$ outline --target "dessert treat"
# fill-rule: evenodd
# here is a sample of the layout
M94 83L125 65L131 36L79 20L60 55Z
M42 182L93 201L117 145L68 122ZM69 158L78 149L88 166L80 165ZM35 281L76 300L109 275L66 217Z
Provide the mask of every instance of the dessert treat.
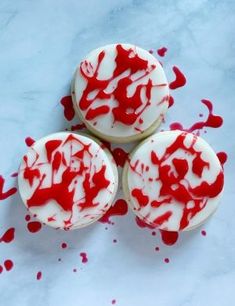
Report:
M127 44L112 44L93 50L81 63L77 69L72 84L72 96L75 110L88 129L99 137L112 142L123 143L140 139L145 137L154 132L161 122L169 104L169 90L167 81L162 67L155 57L145 50L133 45Z
M45 137L35 142L29 149L28 153L24 156L19 169L18 179L19 191L24 203L31 213L36 215L39 220L46 224L56 228L69 229L79 228L90 224L103 216L110 207L117 191L118 179L117 167L112 157L106 148L105 150L100 143L83 134L60 132Z
M140 144L131 155L129 161L125 164L123 176L123 188L126 199L135 213L141 220L150 225L166 231L173 231L190 230L202 224L216 209L219 203L223 189L224 179L223 169L217 156L208 143L201 138L193 134L177 130L171 131L161 132L151 136Z

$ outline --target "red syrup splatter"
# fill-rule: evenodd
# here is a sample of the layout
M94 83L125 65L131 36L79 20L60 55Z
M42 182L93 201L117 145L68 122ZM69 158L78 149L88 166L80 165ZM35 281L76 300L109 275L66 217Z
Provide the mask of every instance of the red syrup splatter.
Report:
M116 304L116 300L114 298L111 302L113 305Z
M30 215L26 215L25 218L25 219L26 222L30 221L31 217Z
M15 172L11 174L11 177L17 177L18 176L18 172Z
M162 241L164 244L169 246L173 245L177 242L179 235L179 233L178 232L174 232L168 231L160 230Z
M85 124L81 123L81 124L72 125L70 129L72 130L70 131L76 131L81 130L86 128Z
M8 271L9 271L13 268L14 264L12 260L8 259L4 261L4 266L7 272Z
M206 236L206 234L207 234L205 230L202 230L201 232L202 236Z
M17 188L14 187L10 189L9 190L4 192L3 189L5 181L5 178L4 180L3 176L0 175L0 201L3 200L4 200L13 195L17 192Z
M224 152L219 152L218 151L217 156L222 166L225 166L223 165L227 162L227 158L228 158L226 153Z
M127 162L128 157L128 153L126 152L121 148L116 148L112 150L112 153L115 161L117 165L117 166L124 167L126 160Z
M0 264L0 274L3 272L3 268Z
M61 104L64 108L64 117L69 121L70 121L74 118L75 114L75 112L73 106L72 97L70 96L66 96L62 98L60 102Z
M169 88L172 90L174 90L180 87L183 87L186 83L186 79L183 73L182 73L178 67L174 66L173 67L173 71L175 75L175 80L173 81L169 84Z
M85 252L81 252L80 254L81 260L82 258L82 263L84 263L84 264L88 262L88 258L86 253Z
M165 47L163 47L159 49L158 48L157 52L159 56L164 57L168 49Z
M118 199L111 207L101 219L99 219L99 222L104 223L106 223L111 224L110 217L115 216L122 216L126 215L128 211L128 207L127 202L123 199Z
M27 225L27 228L29 232L34 233L36 233L40 231L42 227L42 224L38 221L31 221L33 222L29 222Z
M170 262L169 258L165 258L164 261L165 263L169 263Z
M169 96L169 104L168 108L172 107L174 104L174 100L173 96Z
M40 163L38 166L36 163L38 155L30 168L28 164L27 156L23 156L26 166L23 173L24 177L27 181L28 179L30 186L35 178L39 179L39 183L32 196L27 201L27 206L29 207L43 206L51 200L55 200L66 212L71 212L71 216L69 220L66 220L65 228L69 228L71 224L70 220L72 217L72 208L74 204L74 200L73 200L76 186L73 189L69 188L73 179L77 176L82 176L84 180L82 184L84 191L84 197L78 205L82 210L96 206L95 199L101 190L107 189L110 184L110 181L106 179L105 174L106 170L106 166L104 165L98 170L91 175L90 170L85 167L82 160L86 152L91 158L92 156L89 149L91 144L85 144L77 138L70 134L69 134L65 141L59 140L50 140L46 142L45 146L48 163L51 167L52 175L52 179L62 164L66 166L66 167L63 173L61 182L56 183L52 180L51 186L42 188L41 186L46 176L41 174L40 169ZM59 150L66 144L71 144L71 154L70 159L75 158L80 159L80 169L75 171L67 164L63 155ZM80 148L75 152L72 151L75 142L83 146L81 150Z
M202 175L204 168L209 168L209 163L203 160L201 156L202 152L194 149L194 145L197 140L197 136L194 137L190 146L186 146L184 142L188 133L182 132L177 137L174 142L167 147L161 159L159 158L156 153L152 150L150 157L152 165L157 167L158 177L155 179L160 182L161 186L159 194L159 198L163 198L163 200L154 200L150 202L149 196L144 195L142 189L134 188L131 192L132 196L135 197L140 207L144 207L149 204L154 208L157 208L165 204L173 203L174 201L179 202L183 205L183 213L180 222L179 231L187 227L191 218L192 218L206 206L208 198L214 198L222 191L224 183L224 175L222 169L211 184L206 181L202 181L198 186L192 187L188 184L187 189L184 185L183 182L188 172L189 168L187 160L183 159L173 158L172 161L176 174L172 173L172 169L171 165L165 163L170 157L170 156L179 150L182 150L194 157L192 161L192 171L197 177L202 178ZM172 214L170 209L155 219L151 225L157 227L161 226L164 222L168 221ZM194 203L193 207L187 207L187 203L191 201ZM131 170L136 169L132 165Z
M205 127L208 127L217 128L221 127L223 123L223 119L221 116L215 115L213 113L213 105L211 101L204 99L200 101L207 107L208 111L209 112L206 120L204 121L200 121L195 123L189 128L184 128L181 123L177 122L175 122L170 125L170 129L173 130L181 130L189 132L192 132L201 130Z
M15 232L15 228L9 228L2 236L0 239L0 244L1 242L8 243L9 243L13 241L14 239Z
M81 63L80 68L80 73L87 82L87 85L83 92L82 96L79 102L79 106L81 110L86 112L85 119L88 120L92 120L111 111L115 122L119 122L129 126L134 124L145 110L150 104L152 87L157 85L153 85L150 79L147 84L139 84L136 89L134 95L129 97L127 88L137 81L132 78L137 72L141 72L142 76L137 79L139 80L150 74L155 67L155 65L149 65L147 60L142 59L136 54L134 49L131 48L127 50L122 47L119 43L116 47L116 55L115 59L116 67L114 70L113 75L108 79L99 80L98 75L99 69L105 56L105 51L100 52L98 56L98 62L96 68L93 68L91 64L86 60ZM95 100L99 99L103 100L113 98L117 103L117 105L111 109L109 105L103 105L92 108ZM112 92L107 93L105 90L112 81L124 73L125 71L129 71L128 76L122 77L117 84L116 88L114 88ZM145 88L146 94L147 102L143 102L141 94L143 88ZM96 95L93 99L89 98L89 94L94 91L98 91ZM167 84L158 84L162 86Z
M67 243L63 242L61 245L62 250L63 249L67 248Z
M31 147L35 142L35 140L34 139L30 137L26 137L25 140L26 145L29 147Z
M160 251L160 248L159 247L155 247L155 251L158 251L156 252Z
M40 271L38 272L37 273L36 278L37 280L41 280L42 276L42 272Z

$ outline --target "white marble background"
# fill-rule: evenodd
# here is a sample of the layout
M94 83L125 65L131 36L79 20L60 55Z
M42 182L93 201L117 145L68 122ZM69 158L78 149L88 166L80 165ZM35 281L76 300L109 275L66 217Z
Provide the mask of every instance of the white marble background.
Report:
M184 234L174 247L163 246L158 235L154 238L148 231L139 229L135 224L132 213L123 218L114 218L115 224L105 231L105 225L98 223L86 229L72 232L60 232L44 227L37 235L28 233L24 219L26 212L17 194L0 204L0 233L12 226L16 226L16 238L12 244L0 244L0 263L8 257L13 259L15 265L12 271L0 274L0 305L9 306L63 306L107 306L115 298L117 306L205 306L234 306L235 274L235 140L234 136L235 104L234 92L235 70L235 1L180 0L176 1L138 0L84 0L20 0L16 1L0 0L0 172L7 180L5 188L15 185L15 181L9 174L16 171L21 157L26 149L23 138L30 136L36 139L49 133L64 129L68 124L63 117L63 110L59 103L60 98L68 93L70 80L76 65L87 52L94 48L107 43L128 42L136 44L147 49L165 46L170 49L164 59L168 79L172 79L171 65L177 64L187 76L188 84L174 94L176 103L169 111L165 127L171 122L181 120L187 127L198 118L198 114L206 111L199 102L203 97L214 101L215 112L223 116L226 121L220 130L209 130L205 137L217 151L225 150L230 157L225 167L226 179L225 193L220 207L214 216L203 228L207 233L206 237L201 236L199 229L190 234ZM87 252L89 261L86 265L82 264L79 255L81 251ZM36 281L36 271L43 271L42 280ZM64 250L59 245L64 241L68 243L68 248ZM170 258L170 264L163 263L165 256ZM160 252L153 251L156 245L160 246ZM78 272L73 274L73 268L77 268ZM113 239L119 240L115 245ZM60 256L63 262L58 262Z

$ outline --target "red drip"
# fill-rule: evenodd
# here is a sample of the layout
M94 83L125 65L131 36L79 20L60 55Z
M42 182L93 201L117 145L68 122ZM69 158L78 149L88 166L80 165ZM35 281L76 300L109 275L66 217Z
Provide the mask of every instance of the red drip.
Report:
M173 81L169 84L169 88L172 90L174 90L180 87L183 87L186 83L186 79L183 73L182 73L178 67L174 66L173 67L173 71L175 75L175 80Z
M205 121L201 121L197 122L187 129L183 127L181 123L175 122L170 125L170 129L172 130L176 130L176 129L185 131L190 132L192 132L196 130L201 130L205 127L208 127L217 128L221 127L223 123L223 119L221 116L215 115L213 113L213 104L208 100L204 99L200 101L207 107L209 113L207 118Z
M164 261L165 263L169 263L170 262L169 258L165 258Z
M37 273L36 278L37 280L41 280L42 276L42 272L40 271L38 272Z
M5 178L4 180L3 176L0 175L0 201L3 200L4 200L11 196L17 192L17 189L15 187L8 190L9 191L4 192L3 189L5 181Z
M36 221L31 221L33 222L29 222L27 225L27 228L29 232L34 233L35 233L41 230L42 226L42 224L40 222Z
M189 224L189 220L205 207L208 198L214 198L222 191L224 183L224 176L221 170L213 183L210 184L203 180L198 186L194 187L189 186L186 188L183 183L189 170L188 164L186 158L178 159L174 158L172 162L175 169L175 174L172 170L172 167L166 163L167 160L171 155L179 150L182 150L194 157L192 162L193 164L192 170L195 175L201 177L205 167L209 168L209 163L203 160L201 157L202 152L195 150L193 146L197 140L197 136L194 136L190 147L186 146L184 142L187 135L187 133L181 133L169 147L167 147L161 159L157 155L153 150L151 153L151 160L153 165L157 166L158 170L158 176L156 180L161 182L161 186L159 194L160 201L154 201L151 203L152 207L159 207L165 204L170 203L173 201L180 202L183 206L183 214L180 223L180 230L184 229ZM134 188L131 193L133 197L135 197L140 207L147 205L149 201L148 196L144 195L142 190ZM157 226L161 226L164 222L168 221L172 214L170 209L155 219L153 223ZM187 208L187 203L191 201L195 203L192 208Z
M29 147L31 147L35 142L35 140L30 137L26 137L25 140L26 145Z
M138 217L136 217L135 220L137 225L141 228L147 228L152 229L156 227L154 226L152 226L146 223Z
M224 166L224 165L226 162L228 157L226 153L224 152L219 152L218 151L217 156L222 166Z
M117 166L124 167L126 160L127 162L128 157L128 153L126 152L121 148L116 148L114 149L113 149L112 153L115 161L117 165Z
M118 199L111 207L101 219L99 219L99 222L104 223L106 223L111 224L110 217L115 216L123 216L127 214L128 210L128 206L125 200L123 199Z
M15 232L15 228L9 228L3 235L0 239L0 243L2 242L9 243L13 241L14 239Z
M138 72L143 72L141 77L137 78L139 80L148 75L155 67L154 65L149 66L148 61L144 60L138 56L132 48L126 50L120 44L116 46L117 55L115 59L116 67L112 75L109 79L101 80L98 79L99 68L105 56L105 51L100 52L98 56L98 62L96 68L93 68L89 62L85 61L81 63L80 70L82 77L87 81L87 85L83 92L79 105L82 111L87 111L85 116L87 120L92 120L102 115L106 115L111 111L115 122L120 122L125 125L133 125L150 104L151 96L151 91L154 85L150 79L147 84L141 84L137 85L135 93L132 97L128 97L128 87L138 80L132 80L133 75ZM99 99L102 100L107 100L112 98L118 103L112 110L109 105L101 105L94 109L92 107L94 101ZM126 71L129 71L129 75L123 77L119 80L115 89L111 92L107 93L105 90L111 82ZM142 101L141 94L143 88L145 89L145 93L147 100L146 104ZM94 91L98 91L93 99L89 99L89 94Z
M164 57L167 51L167 48L165 47L163 47L159 49L158 48L157 52L159 56Z
M169 246L173 245L177 242L179 235L179 233L178 232L174 232L168 231L160 230L161 236L163 243Z
M9 271L13 268L14 264L12 260L9 259L4 261L4 266L7 272L8 271Z
M169 104L168 108L172 107L174 103L174 99L173 96L169 96Z
M82 252L81 251L80 256L82 259L82 263L84 263L84 264L88 262L87 254L84 252Z
M73 106L72 97L70 96L66 96L62 98L60 102L61 104L64 108L64 115L67 120L70 121L74 118L75 114L75 112Z

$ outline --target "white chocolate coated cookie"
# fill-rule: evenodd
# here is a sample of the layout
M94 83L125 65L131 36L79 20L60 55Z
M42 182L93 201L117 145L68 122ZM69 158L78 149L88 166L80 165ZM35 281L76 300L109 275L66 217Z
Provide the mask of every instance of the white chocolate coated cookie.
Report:
M171 231L190 230L202 224L216 209L219 203L223 189L224 179L223 169L217 156L213 150L205 140L193 134L177 130L171 131L161 132L151 136L143 142L134 150L125 166L123 176L123 188L126 198L136 215L142 220L152 226L164 230Z
M154 132L161 122L169 104L169 89L165 74L161 65L156 58L147 51L136 46L128 44L112 44L93 50L81 63L77 69L72 84L72 95L75 109L80 118L86 125L88 129L101 138L112 142L125 143L143 138Z
M66 132L60 132L45 137L35 142L29 149L28 153L24 156L19 169L18 182L20 195L24 203L31 213L35 214L39 220L46 224L56 228L67 229L72 229L82 227L90 224L102 217L110 207L117 191L118 181L117 167L111 155L100 143L95 141L86 135Z

